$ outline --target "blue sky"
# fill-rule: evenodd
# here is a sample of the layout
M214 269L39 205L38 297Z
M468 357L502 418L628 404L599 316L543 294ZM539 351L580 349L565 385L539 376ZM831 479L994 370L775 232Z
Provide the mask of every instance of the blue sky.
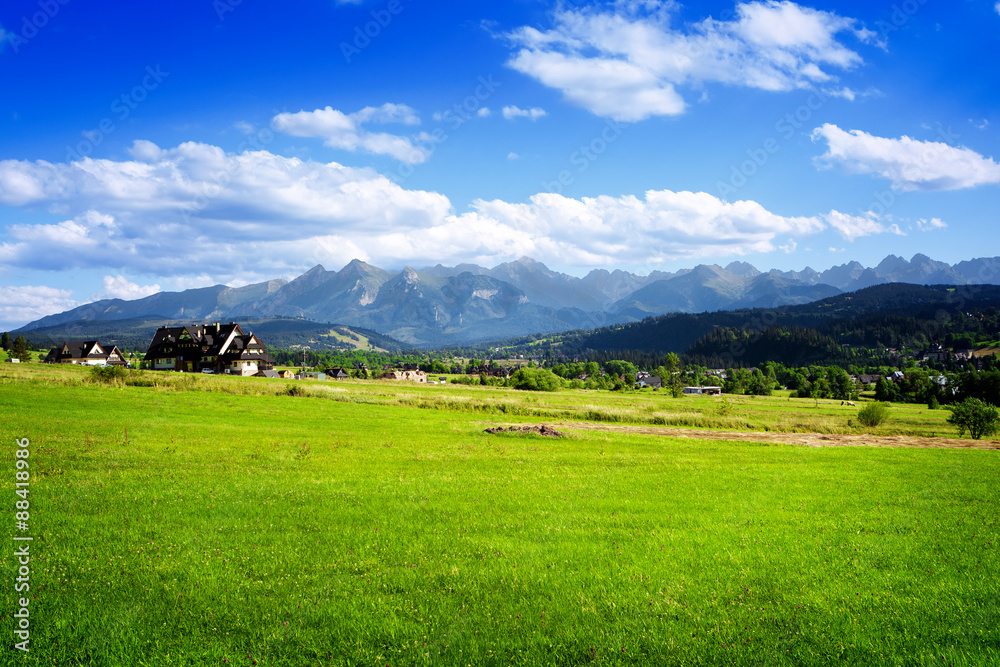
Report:
M876 2L679 2L654 0L466 2L290 0L279 5L255 0L210 0L138 3L43 0L5 3L0 10L0 73L0 327L6 328L98 298L137 298L156 291L294 277L318 263L337 270L355 256L388 269L472 262L490 266L526 255L577 276L599 267L646 272L742 260L766 269L826 268L854 259L873 266L887 254L924 254L948 262L998 254L995 227L999 195L1000 3L985 0Z

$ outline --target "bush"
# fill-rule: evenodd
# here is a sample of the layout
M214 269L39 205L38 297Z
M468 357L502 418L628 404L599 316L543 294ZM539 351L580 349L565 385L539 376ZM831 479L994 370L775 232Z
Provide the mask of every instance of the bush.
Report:
M968 398L950 408L953 414L948 418L948 422L958 427L960 437L968 430L971 437L978 440L984 436L991 436L997 432L1000 419L996 407L975 398Z
M119 385L124 384L129 373L124 367L115 365L107 366L95 366L90 369L90 381L98 383Z
M534 368L521 368L512 375L509 380L509 386L519 390L542 391L555 391L563 386L563 379L546 369Z
M303 386L296 384L289 384L286 391L288 396L297 397L302 397L307 395L307 391Z
M877 401L868 404L859 410L858 415L858 421L863 425L869 427L876 427L882 424L888 419L890 410L887 403Z

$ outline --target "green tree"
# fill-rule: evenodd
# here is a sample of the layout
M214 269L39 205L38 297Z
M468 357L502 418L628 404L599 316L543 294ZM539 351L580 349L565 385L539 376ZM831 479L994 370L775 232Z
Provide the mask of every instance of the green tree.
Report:
M0 345L4 351L9 351L12 347L12 340L8 332L3 332L2 337L0 337Z
M672 372L680 370L680 358L675 352L671 352L667 354L664 364L668 371Z
M985 436L989 436L997 433L1000 417L995 407L976 398L968 398L951 407L952 414L947 421L958 428L960 437L968 430L971 437L978 440Z
M776 384L775 380L758 369L752 375L747 386L747 393L759 396L770 396Z
M22 336L18 335L15 339L10 350L12 356L17 358L24 362L30 361L31 356L27 340Z
M875 396L878 401L895 401L898 397L898 390L896 384L885 377L880 377L876 384L875 391Z
M534 391L554 391L562 387L563 383L563 379L546 369L528 368L521 368L510 377L509 386L516 389Z

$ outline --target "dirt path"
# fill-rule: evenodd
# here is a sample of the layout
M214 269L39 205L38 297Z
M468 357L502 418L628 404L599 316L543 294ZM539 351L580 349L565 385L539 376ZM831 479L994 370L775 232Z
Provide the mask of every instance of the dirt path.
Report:
M584 422L559 422L551 425L559 430L583 430L658 435L671 437L758 442L771 442L813 447L840 447L847 446L870 447L901 447L975 449L1000 450L1000 441L917 436L882 436L862 434L832 434L720 431L667 427L627 425Z

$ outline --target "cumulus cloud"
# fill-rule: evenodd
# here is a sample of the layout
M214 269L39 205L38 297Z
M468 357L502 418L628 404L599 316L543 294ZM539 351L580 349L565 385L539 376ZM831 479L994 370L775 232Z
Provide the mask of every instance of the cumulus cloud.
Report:
M379 107L367 107L357 112L348 114L328 106L323 109L278 114L271 121L276 130L293 136L322 138L326 146L352 152L363 151L379 155L387 155L407 164L418 164L426 161L430 154L428 150L415 144L411 138L383 132L372 132L362 127L367 124L393 124L416 125L420 122L415 110L405 105L387 103Z
M876 35L851 18L785 1L768 0L737 4L735 19L724 21L711 18L683 27L672 26L675 4L647 0L643 2L617 2L613 8L560 8L554 12L554 28L544 31L527 25L507 35L516 50L507 65L563 93L569 101L600 116L622 121L638 121L654 116L674 116L684 113L687 104L676 87L717 83L779 92L818 86L828 87L837 80L834 70L847 71L862 63L862 57L839 40L844 33L863 43L875 43Z
M838 211L833 211L821 217L844 238L851 243L858 238L877 234L890 233L901 236L905 235L899 227L895 224L886 225L875 213L869 212L863 215L855 215L845 214Z
M924 231L930 231L938 229L943 229L947 227L947 224L939 218L932 218L930 219L919 219L916 223L919 230Z
M999 14L1000 14L1000 2L997 2L994 7L995 11Z
M79 303L73 299L71 291L44 286L0 286L0 291L5 296L0 302L0 328L7 330L21 326L27 322L77 307Z
M826 140L827 152L818 159L821 165L841 164L848 172L874 175L889 180L895 189L903 191L930 191L955 190L1000 183L1000 164L965 147L954 147L942 142L916 140L906 136L897 139L877 137L859 130L845 131L833 124L825 124L812 132L813 140Z
M278 277L294 277L317 262L336 269L354 257L390 268L407 264L505 261L529 254L565 266L613 266L650 264L672 259L737 256L755 252L794 251L798 240L832 228L848 239L889 230L880 220L837 213L791 217L779 215L752 201L725 202L708 193L651 190L640 196L603 196L575 199L552 193L536 194L526 201L475 200L466 211L456 212L448 198L438 193L406 189L374 171L280 156L261 150L230 154L215 146L190 142L166 149L149 142L135 142L130 161L84 159L69 163L0 161L0 202L36 211L60 208L70 212L64 218L10 226L0 244L0 266L39 270L90 269L104 272L106 294L134 298L169 284L177 288L218 283L239 284ZM123 278L127 275L157 275L157 284L144 286Z
M149 142L135 142L132 161L82 159L71 163L0 161L0 203L16 206L38 206L81 212L63 221L10 226L0 248L0 262L13 266L53 269L105 267L136 274L189 275L206 269L236 277L248 271L270 277L301 265L303 251L312 249L305 239L350 235L362 231L371 235L397 229L420 229L446 217L452 206L446 197L437 193L404 189L378 173L368 170L283 157L263 150L228 155L219 147L191 142L166 150ZM356 249L342 243L341 252L352 252Z
M128 280L120 274L116 276L103 276L103 291L90 297L94 300L107 299L117 299L130 300L139 299L162 291L159 284L143 286Z
M553 193L535 194L527 204L479 200L473 204L477 214L521 236L530 247L524 254L558 258L565 263L576 265L646 263L675 258L734 255L775 250L774 241L778 235L811 235L826 227L818 217L785 217L774 214L752 201L724 202L709 194L660 190L646 192L644 198L632 196L572 199Z
M547 115L546 111L538 107L533 107L529 109L522 109L513 105L509 105L502 108L502 115L505 120L513 120L520 117L527 118L534 121Z

